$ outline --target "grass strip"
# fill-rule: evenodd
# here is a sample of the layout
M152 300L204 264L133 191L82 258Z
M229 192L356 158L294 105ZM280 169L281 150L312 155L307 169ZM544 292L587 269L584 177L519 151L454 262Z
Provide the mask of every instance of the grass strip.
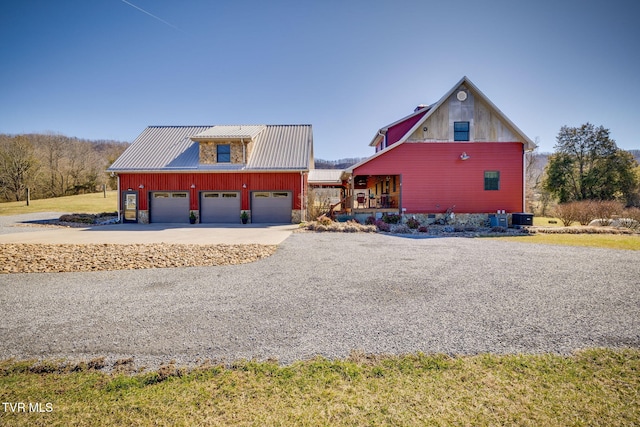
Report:
M271 362L240 361L228 367L208 366L191 370L181 369L172 364L164 366L157 371L133 374L119 372L109 373L91 369L89 365L56 368L55 364L6 361L0 364L0 393L3 402L40 403L41 408L52 408L50 412L14 412L0 409L0 424L22 426L57 425L89 426L94 425L162 425L309 425L475 425L616 426L640 424L640 349L588 349L570 356L550 355L483 355L460 357L418 354L393 357L354 355L348 359L332 361L320 357L286 366Z
M640 250L640 235L592 234L554 234L538 233L533 235L523 236L495 237L490 237L500 240L513 241L529 243L589 247L628 250Z

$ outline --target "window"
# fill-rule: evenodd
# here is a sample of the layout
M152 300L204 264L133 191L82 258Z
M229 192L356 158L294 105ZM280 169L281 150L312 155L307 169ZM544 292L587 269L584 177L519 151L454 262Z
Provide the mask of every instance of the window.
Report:
M469 122L454 122L454 141L469 141Z
M220 163L226 163L231 162L231 152L230 145L228 144L220 144L222 145L217 145L217 162Z
M499 190L500 172L498 171L484 171L484 190Z

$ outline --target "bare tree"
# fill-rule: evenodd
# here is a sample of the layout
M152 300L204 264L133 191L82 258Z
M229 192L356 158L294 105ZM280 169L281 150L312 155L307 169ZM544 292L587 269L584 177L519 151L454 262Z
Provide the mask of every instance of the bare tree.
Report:
M39 167L39 163L34 154L34 150L30 141L25 136L17 136L12 138L3 138L0 141L0 188L4 194L5 198L17 201L24 200L26 189L35 179Z

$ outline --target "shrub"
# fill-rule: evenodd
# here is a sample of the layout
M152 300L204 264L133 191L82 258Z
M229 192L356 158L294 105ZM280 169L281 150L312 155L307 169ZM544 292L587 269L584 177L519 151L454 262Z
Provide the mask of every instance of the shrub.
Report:
M578 214L577 212L578 208L575 202L570 202L557 205L554 209L553 214L562 221L564 226L570 226L574 222L578 220Z
M400 223L402 218L400 215L396 214L390 214L384 213L382 216L382 221L388 224L396 224Z
M376 218L373 216L368 216L365 221L365 225L375 225L376 223Z
M417 229L420 227L420 223L417 219L413 218L411 218L407 220L406 225L411 229Z
M560 204L554 209L554 215L562 221L564 226L568 226L577 221L582 225L587 225L592 221L596 219L600 220L600 224L605 226L611 224L613 216L620 215L623 210L623 204L616 201L606 201L584 200Z
M377 220L375 223L376 226L378 230L384 232L388 232L391 230L390 225L382 220Z
M428 230L427 226L421 226L418 228L418 232L423 233L427 233L428 231Z
M395 224L392 230L393 233L402 234L406 234L411 233L411 230L407 225L403 224L397 224L396 226Z
M592 201L590 206L593 217L592 219L601 219L603 225L611 225L613 217L622 214L624 207L622 203L615 201Z
M319 223L315 225L314 230L317 232L324 232L328 230L327 226L323 224Z
M323 214L317 218L317 222L320 224L327 226L331 225L333 222L330 218Z
M97 216L93 214L71 214L69 215L63 215L59 217L59 221L64 222L71 222L76 223L91 224L95 223Z
M633 208L628 208L623 211L620 221L621 226L634 230L640 230L640 208L635 207Z

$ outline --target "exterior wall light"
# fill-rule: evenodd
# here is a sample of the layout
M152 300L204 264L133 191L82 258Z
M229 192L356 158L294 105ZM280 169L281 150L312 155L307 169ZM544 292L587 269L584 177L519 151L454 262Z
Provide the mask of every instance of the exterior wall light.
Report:
M141 183L138 188L141 189L145 188L144 187L143 183L142 185Z
M464 152L460 155L460 159L464 161L470 159L470 156L465 152Z
M196 188L196 185L195 184L191 184L191 188L194 189Z

